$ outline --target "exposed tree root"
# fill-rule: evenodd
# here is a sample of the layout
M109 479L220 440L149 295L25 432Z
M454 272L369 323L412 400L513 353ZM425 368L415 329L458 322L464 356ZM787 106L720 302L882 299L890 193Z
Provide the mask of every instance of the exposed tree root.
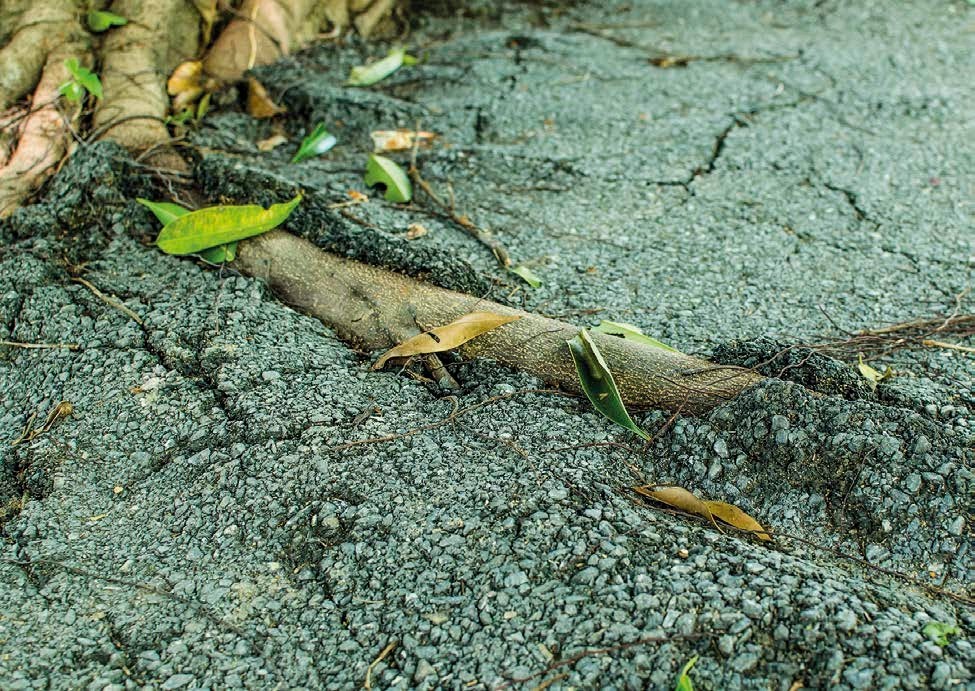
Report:
M328 254L309 242L278 230L241 243L234 268L267 281L283 300L324 322L353 345L368 350L388 348L431 327L447 323L473 311L488 311L522 318L481 335L457 349L464 358L485 357L533 374L570 391L579 391L579 380L565 341L578 334L578 328L568 323L521 311L491 301L425 284L402 275ZM681 409L694 415L706 412L762 379L749 369L718 366L697 358L644 345L605 334L591 334L613 372L623 400L628 406Z
M101 49L102 59L101 76L105 98L95 112L93 124L98 137L117 140L132 151L141 152L158 147L169 140L169 133L164 121L170 107L165 84L168 75L183 58L197 54L200 16L196 9L182 0L116 0L111 9L128 20L127 24L107 32ZM173 160L168 160L169 167L175 165Z
M397 0L246 0L238 10L215 0L114 0L110 11L125 18L127 23L103 33L95 62L105 98L96 107L87 140L111 138L158 167L180 172L187 170L182 158L169 149L170 136L165 119L172 112L166 88L167 77L180 62L200 57L221 11L234 16L204 56L204 66L224 82L237 81L249 67L269 63L309 43L327 24L338 33L353 25L364 35L372 31L397 8ZM90 66L92 37L81 24L89 5L78 0L13 0L0 7L0 98L0 121L7 136L0 145L0 218L10 214L45 181L68 152L71 131L80 114L65 118L59 110L58 87L70 78L62 62L70 56ZM28 117L20 117L23 110L5 112L33 90Z
M83 61L87 61L89 45L86 32L82 31L70 3L57 3L58 15L53 9L41 15L46 18L43 26L51 35L38 43L45 52L41 54L43 67L33 93L29 114L10 123L19 133L15 150L0 168L0 218L6 217L15 210L22 200L34 191L54 172L68 150L71 139L70 129L78 117L78 111L69 116L60 109L58 87L70 78L64 62L67 57L77 57ZM0 55L0 76L4 69L2 65L7 58L16 61L15 52L22 50L31 62L36 56L37 45L19 45L17 41L33 32L32 27L17 32ZM19 98L25 82L11 79L0 86L0 101ZM35 87L32 82L26 89Z

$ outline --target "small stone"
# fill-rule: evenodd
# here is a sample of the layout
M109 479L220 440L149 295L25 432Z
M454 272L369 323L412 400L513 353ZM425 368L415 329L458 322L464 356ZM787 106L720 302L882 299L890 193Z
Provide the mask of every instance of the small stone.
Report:
M262 373L262 378L266 381L271 381L276 380L280 378L280 373L274 370L267 370Z
M425 659L420 659L416 667L413 677L413 681L416 683L420 683L429 677L437 675L436 671L432 665Z
M518 572L511 573L505 576L504 581L504 586L510 588L516 588L529 582L529 579L527 575L524 571L516 571Z
M905 478L904 483L905 489L911 494L915 494L919 491L922 480L920 473L912 473Z
M857 626L857 619L856 615L852 610L844 609L837 614L836 623L837 628L843 631L852 631Z
M167 690L180 688L189 684L194 680L194 675L190 674L175 674L171 676L163 683L161 688Z
M959 515L949 524L948 529L949 534L956 536L961 536L965 525L965 516Z
M721 437L714 442L713 449L716 454L721 458L727 458L729 455L729 453L726 441Z

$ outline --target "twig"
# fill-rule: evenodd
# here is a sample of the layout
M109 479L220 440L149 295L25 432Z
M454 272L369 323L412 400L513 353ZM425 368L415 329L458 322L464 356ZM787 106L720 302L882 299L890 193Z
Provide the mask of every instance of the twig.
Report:
M969 347L951 343L944 342L936 340L925 339L921 342L923 346L932 347L936 347L960 351L968 353L975 353L975 347Z
M394 649L397 644L397 640L390 641L375 659L370 664L367 669L366 675L363 687L369 691L372 687L371 677L373 669Z
M458 226L491 251L502 268L506 269L512 265L509 253L503 245L492 233L479 227L466 215L457 215L454 206L455 200L452 186L448 184L449 202L442 199L422 176L417 165L417 156L420 138L416 136L411 154L411 160L408 174L410 178L439 208L441 213L432 214L451 221ZM421 122L417 121L416 126L416 132L420 131Z
M80 350L81 346L79 344L65 343L29 343L12 341L0 340L0 346L7 346L28 349L65 349L75 351Z
M98 288L85 279L78 277L71 278L71 280L84 286L90 290L95 296L111 307L119 311L135 321L140 325L143 325L143 320L133 311L117 300L107 296L101 292Z

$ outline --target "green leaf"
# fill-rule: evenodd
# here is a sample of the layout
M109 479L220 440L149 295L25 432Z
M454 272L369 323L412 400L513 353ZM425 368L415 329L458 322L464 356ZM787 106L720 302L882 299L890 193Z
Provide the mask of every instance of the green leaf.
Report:
M698 656L694 655L683 667L679 676L675 687L675 691L694 691L694 687L689 674L690 670L698 660Z
M65 66L74 79L75 82L97 98L102 100L102 86L98 77L88 69L80 64L77 58L72 57L65 60Z
M636 326L629 324L602 320L594 330L607 334L617 336L653 347L673 352L680 352L675 349L660 341L644 334Z
M60 85L58 89L59 93L67 100L72 103L80 103L85 93L84 88L74 80L71 80Z
M150 209L160 222L165 226L176 219L190 213L190 210L171 202L154 202L141 198L137 198L137 202ZM225 262L233 261L236 255L237 241L201 250L199 256L210 263L219 264Z
M385 199L392 202L409 202L412 197L412 188L409 178L404 170L393 161L381 155L371 154L367 162L367 167L364 182L371 187L380 183L386 185Z
M644 438L649 440L649 435L635 424L626 410L612 375L600 352L585 329L574 338L567 341L583 390L595 408L606 417Z
M335 146L337 139L326 130L323 123L318 123L312 132L305 137L290 163L298 163L306 159L325 153Z
M198 104L195 118L197 122L202 121L205 116L209 111L212 94L211 92L206 92L201 98Z
M372 63L352 68L346 86L367 86L377 83L394 72L402 66L415 64L417 58L407 55L404 48L395 48L390 50L386 57Z
M90 30L96 33L104 32L113 26L122 26L128 23L127 19L111 12L94 10L87 13L87 22Z
M220 264L232 261L236 258L237 241L222 245L203 250L198 253L201 258L210 263L215 264Z
M190 213L190 210L177 204L170 202L154 202L141 198L137 198L136 201L150 210L163 225L164 227L177 218Z
M181 255L197 253L203 250L264 233L283 223L302 200L300 194L287 203L273 205L267 210L258 205L228 206L215 206L191 212L177 218L168 223L159 234L156 243L167 254Z
M925 625L922 632L937 645L943 647L949 644L948 635L961 635L961 629L956 625L942 622L932 621Z
M518 276L533 288L539 288L542 284L542 280L529 268L522 264L512 267L508 267L509 272Z

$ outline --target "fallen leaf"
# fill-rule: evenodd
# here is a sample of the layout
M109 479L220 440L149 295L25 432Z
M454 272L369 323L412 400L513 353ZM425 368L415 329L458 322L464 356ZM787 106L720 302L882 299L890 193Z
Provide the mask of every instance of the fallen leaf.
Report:
M250 116L257 119L267 119L286 112L286 109L280 106L274 102L261 82L251 76L248 80L249 88L247 102L247 111Z
M281 134L275 134L265 139L258 141L256 145L259 151L267 152L288 141L287 137Z
M353 67L346 85L351 86L367 86L377 83L391 74L404 65L414 64L417 59L408 55L403 48L395 48L390 50L385 58L366 65Z
M432 132L424 131L417 131L406 129L398 129L396 130L385 130L373 131L370 135L373 141L375 152L410 150L415 146L424 147L429 147L438 135Z
M265 209L258 205L220 206L205 208L182 215L166 224L157 238L156 244L166 253L177 255L194 254L204 250L264 233L283 223L303 199L300 194L289 202L275 205Z
M508 267L508 271L513 274L518 276L533 288L539 288L542 284L542 280L528 267L522 264L511 267Z
M364 203L368 201L369 197L366 195L356 190L350 190L346 193L352 200L358 203Z
M111 12L98 10L93 10L88 12L87 17L87 23L90 30L96 33L100 33L105 31L114 26L122 26L128 23L127 19Z
M291 160L291 163L298 163L306 159L325 153L331 149L336 145L337 141L336 137L328 132L323 123L319 123L315 127L302 141L297 151Z
M656 486L650 485L634 487L633 490L637 493L681 511L702 517L708 520L718 528L717 520L744 531L752 532L758 539L771 542L771 536L755 519L736 506L720 501L700 499L684 488L673 486Z
M104 513L100 514L94 515L88 518L89 522L96 522L101 520L107 516L108 516L108 513Z
M594 330L610 335L620 336L625 339L641 343L653 347L673 352L680 352L656 339L646 335L637 327L630 324L614 322L606 320L602 320Z
M418 223L413 223L408 226L405 236L406 240L413 240L426 235L430 232L426 227Z
M623 403L610 370L597 347L585 329L567 343L583 390L596 410L612 421L632 431L645 439L649 439L649 435L634 423L630 417Z
M167 81L167 93L173 97L172 108L173 113L182 112L200 97L204 90L202 80L202 62L195 60L188 60L178 65L174 70Z
M689 675L690 671L698 660L699 659L697 655L695 655L684 665L680 673L675 687L675 691L694 691L694 687Z
M389 350L380 357L372 367L373 370L381 369L387 361L393 358L415 356L413 355L441 352L454 349L480 335L516 320L521 317L480 311L467 314L448 324L430 330L413 337Z
M365 184L371 187L377 184L383 184L386 188L384 197L387 201L403 203L411 201L412 195L412 186L407 175L400 166L390 159L376 154L371 154L368 159L366 173L364 177Z
M201 41L201 45L209 45L212 28L217 16L217 8L218 0L191 0L199 13L203 22Z
M164 227L177 218L189 214L190 210L172 202L154 202L138 197L136 201L150 209ZM234 259L236 255L237 242L233 241L222 245L205 249L198 252L199 256L206 261L215 264L220 264Z
M924 626L923 633L937 645L941 647L947 646L950 642L948 637L954 635L956 636L961 634L961 630L957 625L953 624L935 621L931 621Z
M861 374L867 381L871 391L875 391L878 384L894 375L892 368L888 366L882 374L877 370L864 362L862 352L858 356L858 369Z

